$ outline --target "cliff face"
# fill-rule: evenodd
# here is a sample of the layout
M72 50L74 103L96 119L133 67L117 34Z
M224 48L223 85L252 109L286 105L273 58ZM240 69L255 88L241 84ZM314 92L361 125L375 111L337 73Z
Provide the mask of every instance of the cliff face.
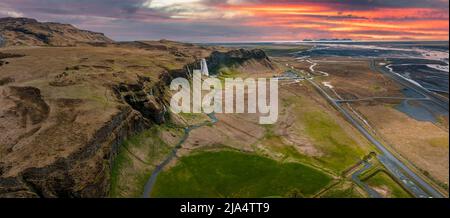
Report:
M56 103L49 103L45 101L39 89L32 87L9 87L1 90L6 98L0 99L0 104L13 106L0 114L3 129L4 124L13 125L0 139L1 144L6 145L1 152L6 157L0 161L0 197L20 197L69 198L102 197L107 196L109 189L110 168L123 140L152 126L165 123L167 90L166 81L162 78L171 77L168 72L161 74L161 80L154 83L147 77L139 76L136 81L122 82L111 87L117 97L116 101L121 103L102 124L90 130L77 125L83 105L83 100L69 99L58 99ZM45 157L37 157L29 153L50 152L60 146L58 153ZM57 124L49 125L56 116L63 116ZM77 147L67 154L62 147ZM50 107L54 110L62 112L58 115L49 112ZM27 138L39 139L28 143ZM24 162L15 163L22 158L27 158ZM47 134L49 130L57 134ZM22 123L17 127L13 127L17 123ZM91 120L91 124L95 126L95 122Z
M208 56L212 49L174 42L159 41L158 42L110 43L105 46L46 47L2 48L0 57L0 91L0 197L44 197L48 198L67 197L104 197L109 194L111 167L121 144L126 138L136 134L152 126L166 122L169 97L167 88L173 77L186 76L183 67L199 58Z
M127 137L145 129L150 125L144 120L140 114L128 107L124 107L97 131L94 134L80 150L66 157L60 157L54 162L43 167L37 167L27 168L18 175L14 177L0 178L0 197L27 197L62 198L74 197L78 198L83 197L97 197L106 196L109 190L109 168L121 142ZM8 166L2 165L0 170L6 170Z
M273 71L277 68L272 62L263 50L258 49L250 50L241 49L237 50L232 50L227 52L223 52L215 51L208 57L207 62L210 69L210 73L217 74L220 69L224 67L232 68L237 69L241 71L252 73L253 72L268 72Z
M17 49L5 47L0 54L0 197L106 197L109 191L111 166L122 142L127 138L152 126L167 122L170 97L168 86L173 78L186 77L186 66L201 58L209 57L208 62L212 68L223 66L250 69L262 68L270 71L274 66L264 53L259 50L248 51L214 52L215 48L205 47L168 41L148 42L113 43L101 34L76 29L72 26L52 23L40 23L31 19L7 19L0 19L0 34L5 45L43 45L47 48L33 47ZM80 41L98 41L100 46L83 46ZM73 47L52 47L57 46L78 45Z
M47 198L70 197L104 197L108 195L110 184L110 173L112 164L121 144L125 139L154 125L165 123L168 116L170 97L168 86L174 78L187 76L184 66L191 65L199 57L187 55L187 59L181 59L171 51L151 48L140 49L130 48L124 49L120 48L109 51L110 48L84 48L77 52L75 48L59 48L45 49L44 57L35 49L31 49L23 55L3 54L9 64L0 67L0 73L7 77L1 78L0 91L0 154L0 197L42 197ZM270 70L272 65L263 52L240 50L222 54L216 52L209 57L213 64L241 67L258 65ZM42 74L32 73L37 77L31 78L18 76L18 72L27 72L28 64L38 68L31 60L34 56L39 58L35 62L49 70L50 65L63 73ZM135 60L138 63L153 63L156 57L164 57L158 64L164 63L167 58L174 58L170 64L179 63L178 67L168 71L160 66L142 66L129 63ZM117 58L116 53L125 51L129 52L126 61L110 59ZM31 80L45 81L36 87L20 85ZM61 63L56 59L52 59L46 56L57 56L64 60L73 60L75 63ZM148 62L142 60L142 54L153 55ZM79 56L80 60L66 59L75 55ZM188 45L186 49L193 52L192 46ZM200 49L195 54L208 51ZM155 55L155 51L163 52L159 55ZM46 62L41 60L52 60L57 62ZM51 50L60 52L52 55ZM97 58L87 61L86 57ZM55 84L53 79L57 79L59 83ZM78 91L84 94L77 95Z
M169 101L166 99L168 95L167 91L167 87L164 81L158 81L155 85L151 85L150 78L146 77L139 77L137 82L133 83L121 83L113 87L115 93L117 98L121 99L125 102L132 108L136 111L140 113L142 117L149 120L158 125L165 123L168 110Z
M0 46L13 46L17 45L36 46L73 46L79 43L109 43L114 42L103 34L85 30L80 30L69 24L52 23L48 22L39 22L35 19L23 18L0 18Z

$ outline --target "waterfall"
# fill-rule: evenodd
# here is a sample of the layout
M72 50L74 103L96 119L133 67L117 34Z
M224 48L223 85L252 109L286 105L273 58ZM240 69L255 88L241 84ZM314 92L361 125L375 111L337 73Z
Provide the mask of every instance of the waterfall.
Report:
M209 76L209 72L206 60L205 59L201 59L201 74L205 76Z

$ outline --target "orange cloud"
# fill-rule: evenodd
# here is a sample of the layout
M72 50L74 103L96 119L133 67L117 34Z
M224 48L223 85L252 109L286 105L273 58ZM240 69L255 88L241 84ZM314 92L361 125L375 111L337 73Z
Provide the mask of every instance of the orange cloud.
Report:
M444 39L448 39L448 31L449 27L448 14L448 10L444 10L429 8L380 8L368 10L337 10L330 5L311 4L309 5L295 5L268 4L266 5L222 5L221 10L230 10L240 13L251 15L251 18L244 20L242 25L262 27L277 27L286 28L287 31L292 31L300 29L327 32L332 36L338 37L353 37L356 39L386 39L391 40L396 39L409 38L423 40ZM378 31L380 34L372 34Z

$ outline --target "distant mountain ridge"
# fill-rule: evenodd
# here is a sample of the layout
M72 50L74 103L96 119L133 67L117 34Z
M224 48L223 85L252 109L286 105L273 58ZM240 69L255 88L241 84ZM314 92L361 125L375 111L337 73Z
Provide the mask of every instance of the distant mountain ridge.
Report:
M79 43L108 43L113 41L102 33L79 29L69 24L63 24L51 22L40 22L34 19L26 18L18 18L7 17L3 18L0 18L0 46L73 46Z

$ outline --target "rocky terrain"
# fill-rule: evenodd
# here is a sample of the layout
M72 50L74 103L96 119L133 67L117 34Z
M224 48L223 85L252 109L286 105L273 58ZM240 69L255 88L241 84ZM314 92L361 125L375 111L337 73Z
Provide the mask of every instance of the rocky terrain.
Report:
M257 49L249 50L241 49L226 52L214 51L211 55L207 60L210 70L212 74L218 74L218 72L222 67L234 68L240 71L250 72L248 73L257 72L261 73L266 72L272 72L278 68L275 65L269 58L263 50Z
M111 166L123 140L150 127L168 122L176 118L167 111L170 95L167 88L173 77L186 77L186 65L195 65L200 58L206 58L218 65L251 69L251 65L272 69L272 63L262 51L249 51L243 50L227 52L227 49L200 46L163 40L155 42L150 41L115 43L101 34L76 29L71 25L48 23L39 23L35 20L22 18L18 19L6 18L0 20L1 33L6 42L7 48L0 48L0 141L0 197L106 197L109 191ZM26 45L20 48L8 46Z
M39 22L35 19L23 18L11 18L8 17L4 18L0 18L0 46L18 46L22 45L31 46L73 46L79 43L87 43L111 42L113 41L103 34L85 30L81 30L69 24L64 24L48 22Z

